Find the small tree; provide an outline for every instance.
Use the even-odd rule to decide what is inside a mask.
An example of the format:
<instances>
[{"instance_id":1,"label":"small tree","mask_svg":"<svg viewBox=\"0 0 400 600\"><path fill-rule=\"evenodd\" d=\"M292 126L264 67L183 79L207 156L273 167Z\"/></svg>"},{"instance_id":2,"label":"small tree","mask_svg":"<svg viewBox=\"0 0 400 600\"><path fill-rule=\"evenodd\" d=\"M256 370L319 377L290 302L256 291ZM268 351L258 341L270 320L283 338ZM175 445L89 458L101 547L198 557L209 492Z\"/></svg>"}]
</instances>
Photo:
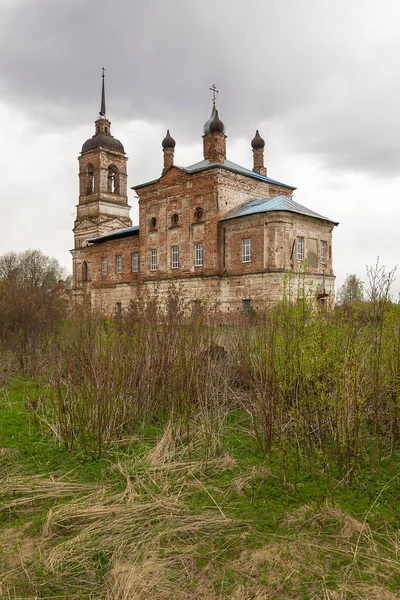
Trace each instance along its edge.
<instances>
[{"instance_id":1,"label":"small tree","mask_svg":"<svg viewBox=\"0 0 400 600\"><path fill-rule=\"evenodd\" d=\"M366 266L368 281L367 297L370 304L372 318L375 323L382 317L383 313L389 302L391 297L391 288L394 281L397 268L397 265L391 271L386 271L386 267L380 264L379 255L374 266Z\"/></svg>"},{"instance_id":2,"label":"small tree","mask_svg":"<svg viewBox=\"0 0 400 600\"><path fill-rule=\"evenodd\" d=\"M364 300L364 285L362 281L354 274L347 274L344 284L341 287L338 292L337 302L341 305L349 305L354 303L359 302Z\"/></svg>"},{"instance_id":3,"label":"small tree","mask_svg":"<svg viewBox=\"0 0 400 600\"><path fill-rule=\"evenodd\" d=\"M59 280L68 281L68 275L65 268L61 266L57 259L45 255L39 250L34 250L30 249L19 253L14 252L10 252L0 256L0 280L10 280L23 286L29 286L34 288L38 288L46 292L51 291L55 289Z\"/></svg>"},{"instance_id":4,"label":"small tree","mask_svg":"<svg viewBox=\"0 0 400 600\"><path fill-rule=\"evenodd\" d=\"M58 287L58 281L66 279L67 274L65 270L56 259L45 255L40 250L28 250L20 253L10 252L0 257L0 351L11 352L17 357L21 370L32 370L40 357L41 350L46 337L68 313L68 303Z\"/></svg>"}]
</instances>

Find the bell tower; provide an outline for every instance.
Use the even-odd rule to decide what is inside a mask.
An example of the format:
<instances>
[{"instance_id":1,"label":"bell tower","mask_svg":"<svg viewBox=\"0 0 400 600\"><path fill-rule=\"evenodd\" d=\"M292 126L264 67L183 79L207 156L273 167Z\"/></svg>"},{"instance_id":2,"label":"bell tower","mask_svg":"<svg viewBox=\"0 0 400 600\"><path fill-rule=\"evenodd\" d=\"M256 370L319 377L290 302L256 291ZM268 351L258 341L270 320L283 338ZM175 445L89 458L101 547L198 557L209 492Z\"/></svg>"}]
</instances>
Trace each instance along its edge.
<instances>
[{"instance_id":1,"label":"bell tower","mask_svg":"<svg viewBox=\"0 0 400 600\"><path fill-rule=\"evenodd\" d=\"M105 76L103 68L102 79L101 102L99 115L95 123L95 134L83 144L79 161L79 200L74 228L75 249L81 248L86 238L96 237L106 232L132 226L132 222L129 216L130 207L128 203L127 192L127 159L122 143L111 135L111 125L106 113L105 90Z\"/></svg>"}]
</instances>

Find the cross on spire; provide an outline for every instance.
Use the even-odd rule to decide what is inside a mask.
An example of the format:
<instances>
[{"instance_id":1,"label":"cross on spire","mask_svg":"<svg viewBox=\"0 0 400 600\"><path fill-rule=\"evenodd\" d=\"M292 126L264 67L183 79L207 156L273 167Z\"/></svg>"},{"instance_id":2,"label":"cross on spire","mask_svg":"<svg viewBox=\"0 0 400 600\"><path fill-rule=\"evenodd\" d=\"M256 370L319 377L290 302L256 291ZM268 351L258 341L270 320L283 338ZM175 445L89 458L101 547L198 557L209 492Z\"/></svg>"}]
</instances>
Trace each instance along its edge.
<instances>
[{"instance_id":1,"label":"cross on spire","mask_svg":"<svg viewBox=\"0 0 400 600\"><path fill-rule=\"evenodd\" d=\"M220 93L219 92L216 87L215 83L209 88L211 92L212 90L212 96L213 106L215 109L216 101L216 94Z\"/></svg>"}]
</instances>

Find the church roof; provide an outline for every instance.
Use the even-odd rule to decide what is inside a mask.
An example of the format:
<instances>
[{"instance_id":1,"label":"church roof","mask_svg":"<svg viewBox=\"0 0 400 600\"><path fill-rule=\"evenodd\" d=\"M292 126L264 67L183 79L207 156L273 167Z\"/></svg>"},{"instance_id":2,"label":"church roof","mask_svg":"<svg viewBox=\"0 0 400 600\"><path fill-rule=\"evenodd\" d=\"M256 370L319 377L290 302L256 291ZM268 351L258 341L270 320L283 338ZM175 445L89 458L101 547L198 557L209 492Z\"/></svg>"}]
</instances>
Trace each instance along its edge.
<instances>
[{"instance_id":1,"label":"church roof","mask_svg":"<svg viewBox=\"0 0 400 600\"><path fill-rule=\"evenodd\" d=\"M242 206L228 213L220 219L221 221L255 214L276 211L286 211L321 219L333 223L334 225L338 225L338 223L311 210L293 201L292 199L282 195L270 198L258 198L254 199Z\"/></svg>"},{"instance_id":2,"label":"church roof","mask_svg":"<svg viewBox=\"0 0 400 600\"><path fill-rule=\"evenodd\" d=\"M277 181L265 176L259 174L251 170L226 159L225 158L224 163L211 162L206 159L182 169L191 173L219 167L260 180L279 185L290 189L295 190L296 188L290 185Z\"/></svg>"},{"instance_id":3,"label":"church roof","mask_svg":"<svg viewBox=\"0 0 400 600\"><path fill-rule=\"evenodd\" d=\"M207 159L206 159L186 167L182 167L175 165L172 166L190 174L212 169L216 168L220 168L256 179L281 186L295 191L295 187L272 179L268 177L259 174L251 170L241 166L229 160L225 159L223 163L211 162ZM158 182L162 178L159 178L154 180L141 184L132 187L132 189L139 189Z\"/></svg>"},{"instance_id":4,"label":"church roof","mask_svg":"<svg viewBox=\"0 0 400 600\"><path fill-rule=\"evenodd\" d=\"M114 239L128 237L139 234L139 226L137 225L105 233L100 236L93 238L86 238L84 242L91 243L100 243Z\"/></svg>"},{"instance_id":5,"label":"church roof","mask_svg":"<svg viewBox=\"0 0 400 600\"><path fill-rule=\"evenodd\" d=\"M102 80L101 105L98 119L96 121L96 133L83 144L81 151L81 153L84 153L99 147L123 153L125 153L123 144L117 139L112 136L109 130L110 124L106 115L105 88L105 76L104 72L105 70L103 67Z\"/></svg>"},{"instance_id":6,"label":"church roof","mask_svg":"<svg viewBox=\"0 0 400 600\"><path fill-rule=\"evenodd\" d=\"M96 134L87 140L83 145L81 151L83 153L98 147L102 147L108 149L123 153L125 153L124 146L119 140L108 134L100 133L101 134Z\"/></svg>"}]
</instances>

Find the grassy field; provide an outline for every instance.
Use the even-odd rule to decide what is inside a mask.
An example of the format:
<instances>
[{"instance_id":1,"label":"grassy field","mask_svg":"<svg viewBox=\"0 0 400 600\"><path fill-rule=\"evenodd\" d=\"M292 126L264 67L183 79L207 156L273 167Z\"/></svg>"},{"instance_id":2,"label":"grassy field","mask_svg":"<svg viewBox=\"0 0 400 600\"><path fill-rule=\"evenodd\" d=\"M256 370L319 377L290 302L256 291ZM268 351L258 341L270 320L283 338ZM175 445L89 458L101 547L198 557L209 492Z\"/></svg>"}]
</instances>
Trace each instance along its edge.
<instances>
[{"instance_id":1,"label":"grassy field","mask_svg":"<svg viewBox=\"0 0 400 600\"><path fill-rule=\"evenodd\" d=\"M277 439L267 453L257 439L249 412L237 406L223 412L211 434L200 413L189 437L175 419L151 419L113 440L100 458L92 459L79 446L69 452L51 422L51 411L37 410L38 404L45 403L49 390L41 377L4 379L0 400L0 597L6 599L28 598L123 599L214 599L225 597L236 599L392 599L400 597L400 477L398 450L376 453L367 448L354 467L345 472L335 463L329 464L329 452L291 444L283 450Z\"/></svg>"}]
</instances>

